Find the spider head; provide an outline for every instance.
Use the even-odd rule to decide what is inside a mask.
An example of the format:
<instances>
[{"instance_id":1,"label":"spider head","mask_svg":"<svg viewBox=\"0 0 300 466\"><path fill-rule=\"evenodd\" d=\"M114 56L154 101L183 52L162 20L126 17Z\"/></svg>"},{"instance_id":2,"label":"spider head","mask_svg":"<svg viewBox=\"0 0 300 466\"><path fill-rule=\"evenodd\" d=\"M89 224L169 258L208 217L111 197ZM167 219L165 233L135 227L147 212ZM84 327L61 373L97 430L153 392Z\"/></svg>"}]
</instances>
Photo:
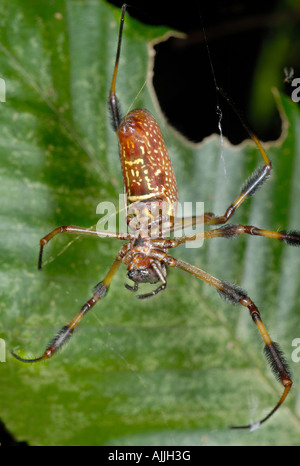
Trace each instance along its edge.
<instances>
[{"instance_id":1,"label":"spider head","mask_svg":"<svg viewBox=\"0 0 300 466\"><path fill-rule=\"evenodd\" d=\"M151 264L151 260L146 254L139 253L134 256L134 258L128 267L128 271L127 274L128 278L137 284L140 283L149 283L153 284L158 282L160 279L155 270ZM166 276L166 270L164 266L162 268L164 276Z\"/></svg>"},{"instance_id":2,"label":"spider head","mask_svg":"<svg viewBox=\"0 0 300 466\"><path fill-rule=\"evenodd\" d=\"M125 283L126 288L134 292L138 290L138 283L150 283L152 284L160 281L163 283L157 288L149 293L141 295L137 295L137 298L142 299L148 298L155 295L166 288L167 281L166 280L167 271L165 266L157 261L153 261L146 255L142 253L137 253L134 257L132 261L129 265L127 275L131 280L135 282L135 285L132 287Z\"/></svg>"}]
</instances>

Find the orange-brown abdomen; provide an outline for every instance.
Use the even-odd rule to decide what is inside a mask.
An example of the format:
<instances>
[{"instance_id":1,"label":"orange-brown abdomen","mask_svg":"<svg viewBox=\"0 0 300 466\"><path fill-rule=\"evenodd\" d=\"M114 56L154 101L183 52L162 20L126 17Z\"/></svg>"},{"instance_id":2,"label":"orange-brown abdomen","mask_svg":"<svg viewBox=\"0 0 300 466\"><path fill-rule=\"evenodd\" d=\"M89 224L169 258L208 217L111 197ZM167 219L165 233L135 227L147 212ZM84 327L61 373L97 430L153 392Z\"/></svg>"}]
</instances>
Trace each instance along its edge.
<instances>
[{"instance_id":1,"label":"orange-brown abdomen","mask_svg":"<svg viewBox=\"0 0 300 466\"><path fill-rule=\"evenodd\" d=\"M120 154L122 169L128 204L135 202L148 201L152 199L159 199L168 203L170 207L170 215L175 217L177 202L177 188L175 175L167 149L156 121L148 111L143 109L136 109L127 114L121 122L118 131Z\"/></svg>"}]
</instances>

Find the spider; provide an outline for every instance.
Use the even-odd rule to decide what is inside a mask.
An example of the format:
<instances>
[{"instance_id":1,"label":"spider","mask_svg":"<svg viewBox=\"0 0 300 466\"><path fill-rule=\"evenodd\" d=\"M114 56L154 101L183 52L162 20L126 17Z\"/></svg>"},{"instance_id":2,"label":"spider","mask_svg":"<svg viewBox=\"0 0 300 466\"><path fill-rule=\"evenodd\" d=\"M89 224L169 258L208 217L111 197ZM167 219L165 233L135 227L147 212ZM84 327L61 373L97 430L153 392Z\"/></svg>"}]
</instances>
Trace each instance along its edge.
<instances>
[{"instance_id":1,"label":"spider","mask_svg":"<svg viewBox=\"0 0 300 466\"><path fill-rule=\"evenodd\" d=\"M136 296L140 299L152 298L167 287L167 271L169 267L178 268L205 282L216 289L220 297L234 304L239 304L249 309L250 315L264 343L265 356L277 378L283 385L282 395L272 410L256 424L237 426L233 428L251 428L260 426L278 409L287 396L292 386L291 374L284 356L278 344L272 341L261 318L259 310L247 293L240 287L214 277L203 270L168 254L168 250L199 239L230 238L245 234L275 239L293 246L300 246L300 231L284 231L278 232L261 229L251 225L228 224L235 211L269 179L272 169L271 163L259 140L242 118L230 99L223 90L216 88L234 109L248 133L256 145L263 160L263 165L254 172L243 185L235 200L231 203L223 215L218 216L211 212L207 212L202 215L181 219L177 218L177 188L175 174L159 126L151 114L146 109L134 109L122 118L116 93L116 82L121 48L122 36L126 7L125 3L122 8L117 50L109 97L109 103L112 122L118 140L121 165L127 200L127 221L130 233L114 233L69 225L56 228L40 240L40 250L37 268L42 269L42 258L45 245L59 233L90 235L112 238L125 241L103 280L94 289L93 295L67 325L63 326L49 343L41 356L34 359L24 359L12 351L13 356L21 361L31 363L50 358L71 336L83 317L94 307L96 303L104 298L117 271L123 262L127 267L127 276L135 285L125 285L131 292L137 292L140 283L160 284L149 293ZM198 224L218 227L199 233L168 239L171 233L184 227Z\"/></svg>"}]
</instances>

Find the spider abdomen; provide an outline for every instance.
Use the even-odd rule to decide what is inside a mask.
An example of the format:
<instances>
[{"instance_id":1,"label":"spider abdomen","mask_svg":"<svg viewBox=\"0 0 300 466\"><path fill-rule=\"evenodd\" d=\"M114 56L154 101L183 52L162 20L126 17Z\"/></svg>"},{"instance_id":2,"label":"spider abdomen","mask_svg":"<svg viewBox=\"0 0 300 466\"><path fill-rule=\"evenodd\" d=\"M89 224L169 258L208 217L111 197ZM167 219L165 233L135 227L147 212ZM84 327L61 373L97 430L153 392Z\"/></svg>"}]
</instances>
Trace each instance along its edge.
<instances>
[{"instance_id":1,"label":"spider abdomen","mask_svg":"<svg viewBox=\"0 0 300 466\"><path fill-rule=\"evenodd\" d=\"M118 131L120 155L123 176L128 204L139 202L148 201L152 199L159 199L168 203L170 215L175 215L177 200L177 188L175 175L168 152L159 127L151 113L144 109L136 109L127 114L121 122Z\"/></svg>"}]
</instances>

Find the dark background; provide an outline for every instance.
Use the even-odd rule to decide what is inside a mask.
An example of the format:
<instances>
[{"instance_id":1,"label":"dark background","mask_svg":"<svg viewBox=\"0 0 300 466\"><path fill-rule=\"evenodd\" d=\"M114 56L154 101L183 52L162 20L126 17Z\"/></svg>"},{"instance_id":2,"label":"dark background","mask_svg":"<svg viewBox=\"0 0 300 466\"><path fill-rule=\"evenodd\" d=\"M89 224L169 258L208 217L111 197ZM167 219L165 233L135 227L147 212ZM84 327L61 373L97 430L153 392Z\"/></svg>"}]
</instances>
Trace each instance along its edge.
<instances>
[{"instance_id":1,"label":"dark background","mask_svg":"<svg viewBox=\"0 0 300 466\"><path fill-rule=\"evenodd\" d=\"M289 41L288 53L284 52L280 78L281 90L290 96L293 89L288 83L284 83L284 67L294 67L295 77L300 75L299 25L300 19L300 6L296 7L296 0L292 9L286 0L268 0L264 1L252 0L225 0L145 1L131 0L128 7L128 14L147 24L164 25L187 34L186 40L171 39L157 46L153 83L162 109L170 123L190 140L197 142L217 131L216 102L216 92L203 31L204 26L211 58L217 83L228 93L241 111L246 115L252 126L262 140L276 140L281 134L281 121L275 105L268 116L257 122L257 114L251 109L252 89L257 60L266 41L275 42L280 35ZM219 98L223 114L222 129L233 144L241 142L246 136L239 122L225 103ZM109 2L121 8L124 0L110 0ZM277 54L281 52L275 48L269 53ZM275 75L278 70L269 69L270 73ZM274 84L278 84L274 75Z\"/></svg>"}]
</instances>

